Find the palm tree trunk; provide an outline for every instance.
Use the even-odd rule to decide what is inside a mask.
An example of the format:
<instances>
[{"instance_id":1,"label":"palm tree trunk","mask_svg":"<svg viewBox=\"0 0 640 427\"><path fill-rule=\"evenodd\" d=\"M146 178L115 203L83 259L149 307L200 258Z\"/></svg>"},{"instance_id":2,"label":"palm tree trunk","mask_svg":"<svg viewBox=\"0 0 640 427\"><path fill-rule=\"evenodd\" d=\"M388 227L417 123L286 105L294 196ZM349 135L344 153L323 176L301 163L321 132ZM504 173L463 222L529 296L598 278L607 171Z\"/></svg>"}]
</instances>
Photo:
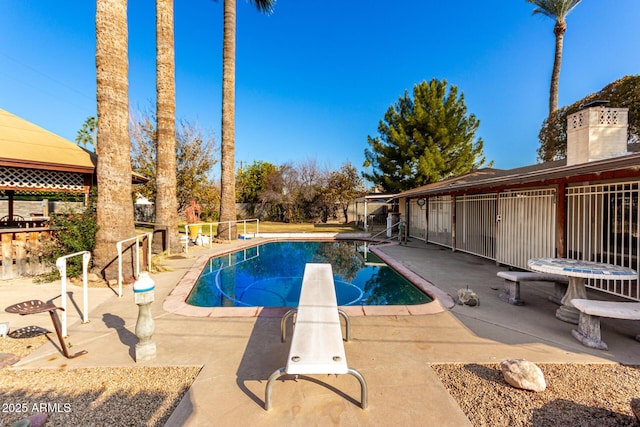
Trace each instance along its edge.
<instances>
[{"instance_id":1,"label":"palm tree trunk","mask_svg":"<svg viewBox=\"0 0 640 427\"><path fill-rule=\"evenodd\" d=\"M234 134L235 120L234 116L235 96L235 61L236 39L236 0L224 0L224 26L223 49L223 79L221 145L221 193L220 218L221 222L236 220L234 157ZM222 239L236 238L235 223L232 223L230 231L228 225L222 223L218 230L218 237Z\"/></svg>"},{"instance_id":2,"label":"palm tree trunk","mask_svg":"<svg viewBox=\"0 0 640 427\"><path fill-rule=\"evenodd\" d=\"M156 115L157 121L156 186L157 193L155 206L156 218L156 229L166 229L165 237L168 248L173 252L181 251L178 230L178 218L176 164L176 133L175 118L176 104L175 71L174 26L174 0L156 0L156 80L157 98ZM160 245L155 244L160 239L154 239L154 251L160 249Z\"/></svg>"},{"instance_id":3,"label":"palm tree trunk","mask_svg":"<svg viewBox=\"0 0 640 427\"><path fill-rule=\"evenodd\" d=\"M117 278L117 257L116 242L135 236L132 195L132 172L130 158L128 87L128 51L127 0L97 0L96 9L96 64L98 124L96 153L98 157L97 172L97 221L98 229L94 254L94 266L106 279ZM133 258L129 250L123 264L123 278L132 277Z\"/></svg>"},{"instance_id":4,"label":"palm tree trunk","mask_svg":"<svg viewBox=\"0 0 640 427\"><path fill-rule=\"evenodd\" d=\"M554 28L555 40L555 54L550 87L549 110L550 115L558 109L559 87L559 80L561 68L563 49L563 44L564 34L566 31L566 22L558 20Z\"/></svg>"}]
</instances>

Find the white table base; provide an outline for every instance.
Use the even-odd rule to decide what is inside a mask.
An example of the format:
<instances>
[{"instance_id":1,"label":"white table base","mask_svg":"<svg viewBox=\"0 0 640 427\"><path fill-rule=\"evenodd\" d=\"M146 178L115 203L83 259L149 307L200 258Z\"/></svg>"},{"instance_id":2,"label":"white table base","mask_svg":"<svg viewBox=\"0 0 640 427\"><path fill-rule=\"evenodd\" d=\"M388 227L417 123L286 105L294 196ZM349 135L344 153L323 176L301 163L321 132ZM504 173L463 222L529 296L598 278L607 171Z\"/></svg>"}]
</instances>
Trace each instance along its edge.
<instances>
[{"instance_id":1,"label":"white table base","mask_svg":"<svg viewBox=\"0 0 640 427\"><path fill-rule=\"evenodd\" d=\"M556 317L563 321L577 325L579 323L580 311L575 308L572 303L572 299L587 299L586 293L585 280L584 278L576 277L569 277L569 283L565 294L561 301L562 305L556 310Z\"/></svg>"}]
</instances>

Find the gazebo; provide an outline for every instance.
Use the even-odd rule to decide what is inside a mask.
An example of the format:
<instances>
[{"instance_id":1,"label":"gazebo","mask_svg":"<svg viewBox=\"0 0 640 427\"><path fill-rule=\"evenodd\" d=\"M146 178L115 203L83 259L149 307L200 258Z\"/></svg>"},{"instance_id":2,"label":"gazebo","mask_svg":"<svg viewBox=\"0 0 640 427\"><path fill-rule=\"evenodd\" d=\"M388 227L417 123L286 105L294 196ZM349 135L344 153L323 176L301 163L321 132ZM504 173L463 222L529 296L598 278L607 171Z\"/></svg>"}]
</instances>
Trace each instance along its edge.
<instances>
[{"instance_id":1,"label":"gazebo","mask_svg":"<svg viewBox=\"0 0 640 427\"><path fill-rule=\"evenodd\" d=\"M47 225L46 207L41 215L26 218L20 215L14 214L14 197L18 195L45 197L50 194L59 192L82 194L86 203L92 185L97 156L74 143L0 108L0 196L7 199L7 215L0 217L0 237L2 253L2 278L9 278L29 273L37 273L40 267L37 248L41 239L46 239L49 233Z\"/></svg>"},{"instance_id":2,"label":"gazebo","mask_svg":"<svg viewBox=\"0 0 640 427\"><path fill-rule=\"evenodd\" d=\"M27 219L15 218L13 210L15 194L29 195L61 192L85 194L85 200L90 191L96 164L96 155L74 143L4 110L0 109L0 176L0 194L8 198L8 215L0 224L11 227L31 225Z\"/></svg>"}]
</instances>

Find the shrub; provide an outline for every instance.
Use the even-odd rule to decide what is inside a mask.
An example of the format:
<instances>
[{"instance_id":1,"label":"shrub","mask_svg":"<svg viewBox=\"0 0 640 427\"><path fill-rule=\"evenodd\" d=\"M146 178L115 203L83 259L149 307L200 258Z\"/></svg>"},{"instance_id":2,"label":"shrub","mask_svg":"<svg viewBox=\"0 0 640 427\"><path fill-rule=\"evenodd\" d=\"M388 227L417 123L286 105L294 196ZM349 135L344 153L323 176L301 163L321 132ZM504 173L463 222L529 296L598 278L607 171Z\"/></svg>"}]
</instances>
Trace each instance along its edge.
<instances>
[{"instance_id":1,"label":"shrub","mask_svg":"<svg viewBox=\"0 0 640 427\"><path fill-rule=\"evenodd\" d=\"M87 208L81 213L68 213L52 214L50 218L49 224L52 230L52 238L49 244L44 247L43 257L43 261L55 265L57 258L74 253L84 251L94 252L96 242L97 222L95 213L91 208ZM82 257L78 256L67 259L67 276L72 277L76 277L82 275ZM60 278L58 270L54 268L50 272L39 277L43 281L51 281Z\"/></svg>"}]
</instances>

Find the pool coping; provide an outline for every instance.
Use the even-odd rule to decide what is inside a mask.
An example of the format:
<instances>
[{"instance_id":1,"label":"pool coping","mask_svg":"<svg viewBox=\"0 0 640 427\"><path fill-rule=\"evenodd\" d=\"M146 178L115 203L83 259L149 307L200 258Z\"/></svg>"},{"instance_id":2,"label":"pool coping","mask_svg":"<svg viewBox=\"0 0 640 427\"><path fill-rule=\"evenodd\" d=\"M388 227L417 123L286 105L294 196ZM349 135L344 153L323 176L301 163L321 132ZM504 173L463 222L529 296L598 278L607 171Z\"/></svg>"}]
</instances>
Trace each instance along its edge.
<instances>
[{"instance_id":1,"label":"pool coping","mask_svg":"<svg viewBox=\"0 0 640 427\"><path fill-rule=\"evenodd\" d=\"M285 240L301 240L324 241L353 240L354 236L328 236L316 237L305 234L304 236L287 234L287 236L277 236L261 237L259 241L249 240L244 244L213 254L209 253L198 257L163 302L163 308L166 312L189 317L210 317L214 318L229 317L281 317L292 307L200 307L187 304L186 300L199 277L205 265L212 257L221 256L237 251L263 244ZM393 258L381 251L382 247L397 245L397 242L389 242L370 247L371 251L408 280L432 298L432 302L416 305L360 306L340 306L340 308L350 316L419 315L434 314L449 310L456 304L449 295ZM357 240L375 242L358 236Z\"/></svg>"}]
</instances>

